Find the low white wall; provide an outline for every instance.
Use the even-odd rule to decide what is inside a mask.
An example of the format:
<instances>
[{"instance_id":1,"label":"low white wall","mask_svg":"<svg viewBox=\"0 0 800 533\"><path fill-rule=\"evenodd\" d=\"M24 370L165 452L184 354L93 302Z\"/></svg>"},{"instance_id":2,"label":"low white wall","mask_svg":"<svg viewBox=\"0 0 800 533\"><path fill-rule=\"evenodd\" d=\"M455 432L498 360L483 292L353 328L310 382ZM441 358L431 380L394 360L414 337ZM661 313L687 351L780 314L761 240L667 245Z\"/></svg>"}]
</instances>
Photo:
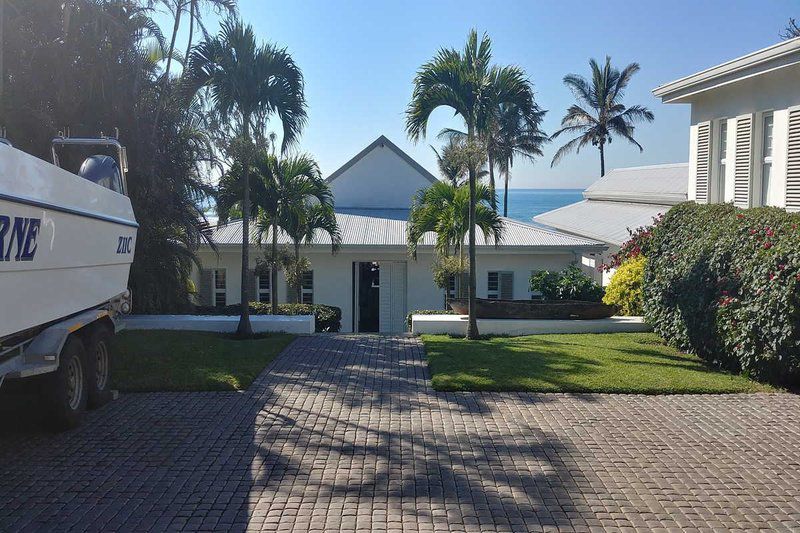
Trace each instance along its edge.
<instances>
[{"instance_id":1,"label":"low white wall","mask_svg":"<svg viewBox=\"0 0 800 533\"><path fill-rule=\"evenodd\" d=\"M509 335L514 336L544 334L589 333L643 332L651 330L650 326L645 323L641 317L613 317L604 319L590 320L545 320L523 319L477 319L478 330L481 335ZM466 335L467 323L467 315L412 315L412 332L418 334L435 334Z\"/></svg>"},{"instance_id":2,"label":"low white wall","mask_svg":"<svg viewBox=\"0 0 800 533\"><path fill-rule=\"evenodd\" d=\"M188 315L132 315L124 318L122 322L124 329L137 330L175 330L204 331L230 333L235 332L239 321L239 316L210 316ZM315 319L313 315L284 316L262 315L251 315L250 320L254 333L279 332L298 334L313 334L315 330Z\"/></svg>"}]
</instances>

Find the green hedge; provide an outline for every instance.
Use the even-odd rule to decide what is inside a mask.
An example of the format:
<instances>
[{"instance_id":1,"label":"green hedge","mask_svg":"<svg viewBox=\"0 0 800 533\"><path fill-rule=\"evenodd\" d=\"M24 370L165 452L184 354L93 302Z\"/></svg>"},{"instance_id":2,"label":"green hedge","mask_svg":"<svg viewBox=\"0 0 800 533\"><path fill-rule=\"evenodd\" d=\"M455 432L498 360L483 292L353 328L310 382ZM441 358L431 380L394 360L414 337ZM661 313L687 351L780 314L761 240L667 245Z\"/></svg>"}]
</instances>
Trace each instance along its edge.
<instances>
[{"instance_id":1,"label":"green hedge","mask_svg":"<svg viewBox=\"0 0 800 533\"><path fill-rule=\"evenodd\" d=\"M678 348L694 352L711 363L761 379L784 384L800 383L800 223L800 214L790 214L778 208L737 209L728 204L702 205L686 203L674 207L653 230L653 238L645 253L648 259L645 272L644 305L645 318L664 339Z\"/></svg>"},{"instance_id":2,"label":"green hedge","mask_svg":"<svg viewBox=\"0 0 800 533\"><path fill-rule=\"evenodd\" d=\"M315 332L338 332L341 328L341 308L320 304L281 303L278 307L278 314L292 316L313 314L315 318ZM195 314L202 315L239 315L241 311L239 303L222 307L199 306L195 308ZM255 315L271 315L271 304L262 302L249 302L250 314Z\"/></svg>"},{"instance_id":3,"label":"green hedge","mask_svg":"<svg viewBox=\"0 0 800 533\"><path fill-rule=\"evenodd\" d=\"M411 331L412 321L412 315L418 314L419 315L453 315L457 313L451 309L440 309L436 310L416 310L412 311L407 314L405 323L407 331Z\"/></svg>"}]
</instances>

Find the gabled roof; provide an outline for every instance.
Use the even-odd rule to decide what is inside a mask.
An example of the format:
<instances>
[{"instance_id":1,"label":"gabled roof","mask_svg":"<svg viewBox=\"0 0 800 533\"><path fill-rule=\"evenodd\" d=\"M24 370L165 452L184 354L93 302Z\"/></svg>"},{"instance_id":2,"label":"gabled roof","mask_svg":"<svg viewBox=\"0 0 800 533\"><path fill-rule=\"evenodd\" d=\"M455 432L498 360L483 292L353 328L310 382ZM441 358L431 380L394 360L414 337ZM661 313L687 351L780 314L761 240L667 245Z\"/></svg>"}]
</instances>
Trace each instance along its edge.
<instances>
[{"instance_id":1,"label":"gabled roof","mask_svg":"<svg viewBox=\"0 0 800 533\"><path fill-rule=\"evenodd\" d=\"M407 243L407 211L378 209L379 210L360 209L335 213L342 237L342 247L357 247L361 246L396 247L404 254ZM504 218L505 232L499 250L507 250L511 248L536 248L569 252L575 249L603 248L603 244L594 240L570 235L557 231ZM242 245L242 224L240 219L214 228L212 238L216 245ZM315 236L314 245L329 246L331 242L328 235L320 231ZM485 240L480 230L477 234L477 246L484 248L495 248L494 242ZM435 236L432 232L425 235L422 246L434 246ZM278 237L279 244L287 244L291 242L284 232L280 231ZM255 227L251 233L251 243L258 242ZM271 242L270 234L262 236L262 242Z\"/></svg>"},{"instance_id":2,"label":"gabled roof","mask_svg":"<svg viewBox=\"0 0 800 533\"><path fill-rule=\"evenodd\" d=\"M436 177L419 164L414 159L392 142L385 135L380 135L379 137L351 159L330 175L325 181L329 183L333 181L350 168L357 163L373 150L378 147L388 147L423 176L432 183L436 183L438 181Z\"/></svg>"},{"instance_id":3,"label":"gabled roof","mask_svg":"<svg viewBox=\"0 0 800 533\"><path fill-rule=\"evenodd\" d=\"M688 191L689 167L687 163L620 168L614 169L588 187L583 194L584 198L592 200L600 200L621 201L668 205L673 205L687 200Z\"/></svg>"},{"instance_id":4,"label":"gabled roof","mask_svg":"<svg viewBox=\"0 0 800 533\"><path fill-rule=\"evenodd\" d=\"M652 92L655 96L661 98L663 103L687 103L693 95L744 79L800 63L800 37L784 41L671 82L666 83L656 88Z\"/></svg>"}]
</instances>

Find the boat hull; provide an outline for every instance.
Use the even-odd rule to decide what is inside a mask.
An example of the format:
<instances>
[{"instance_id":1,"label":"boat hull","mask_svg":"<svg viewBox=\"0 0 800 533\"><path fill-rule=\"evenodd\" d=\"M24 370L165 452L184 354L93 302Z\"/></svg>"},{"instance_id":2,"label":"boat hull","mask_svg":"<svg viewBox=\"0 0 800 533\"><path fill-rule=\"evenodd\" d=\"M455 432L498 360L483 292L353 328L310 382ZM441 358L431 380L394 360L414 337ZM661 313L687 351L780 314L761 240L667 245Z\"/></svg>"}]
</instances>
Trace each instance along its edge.
<instances>
[{"instance_id":1,"label":"boat hull","mask_svg":"<svg viewBox=\"0 0 800 533\"><path fill-rule=\"evenodd\" d=\"M616 307L597 302L567 300L561 301L514 300L476 299L476 318L487 319L534 319L585 320L607 318L613 316L617 311ZM455 299L448 302L450 306L457 314L468 314L468 299Z\"/></svg>"},{"instance_id":2,"label":"boat hull","mask_svg":"<svg viewBox=\"0 0 800 533\"><path fill-rule=\"evenodd\" d=\"M39 159L12 148L0 145L0 296L0 338L56 320L99 305L126 292L129 272L135 248L137 227L129 199Z\"/></svg>"}]
</instances>

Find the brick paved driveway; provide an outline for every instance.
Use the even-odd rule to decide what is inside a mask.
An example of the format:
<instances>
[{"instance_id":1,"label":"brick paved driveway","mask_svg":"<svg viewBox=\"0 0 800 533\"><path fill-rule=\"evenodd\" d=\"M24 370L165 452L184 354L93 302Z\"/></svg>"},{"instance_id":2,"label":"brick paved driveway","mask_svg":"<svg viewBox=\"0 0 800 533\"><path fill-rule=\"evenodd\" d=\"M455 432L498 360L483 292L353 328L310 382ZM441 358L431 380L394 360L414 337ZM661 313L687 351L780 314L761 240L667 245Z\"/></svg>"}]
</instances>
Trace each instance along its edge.
<instances>
[{"instance_id":1,"label":"brick paved driveway","mask_svg":"<svg viewBox=\"0 0 800 533\"><path fill-rule=\"evenodd\" d=\"M418 339L354 336L317 336L297 339L245 393L133 393L92 414L84 427L65 435L45 435L29 429L11 430L14 420L5 420L0 441L0 530L185 530L477 531L576 530L617 528L785 529L800 528L800 397L789 395L676 396L434 393L429 387L422 346Z\"/></svg>"}]
</instances>

